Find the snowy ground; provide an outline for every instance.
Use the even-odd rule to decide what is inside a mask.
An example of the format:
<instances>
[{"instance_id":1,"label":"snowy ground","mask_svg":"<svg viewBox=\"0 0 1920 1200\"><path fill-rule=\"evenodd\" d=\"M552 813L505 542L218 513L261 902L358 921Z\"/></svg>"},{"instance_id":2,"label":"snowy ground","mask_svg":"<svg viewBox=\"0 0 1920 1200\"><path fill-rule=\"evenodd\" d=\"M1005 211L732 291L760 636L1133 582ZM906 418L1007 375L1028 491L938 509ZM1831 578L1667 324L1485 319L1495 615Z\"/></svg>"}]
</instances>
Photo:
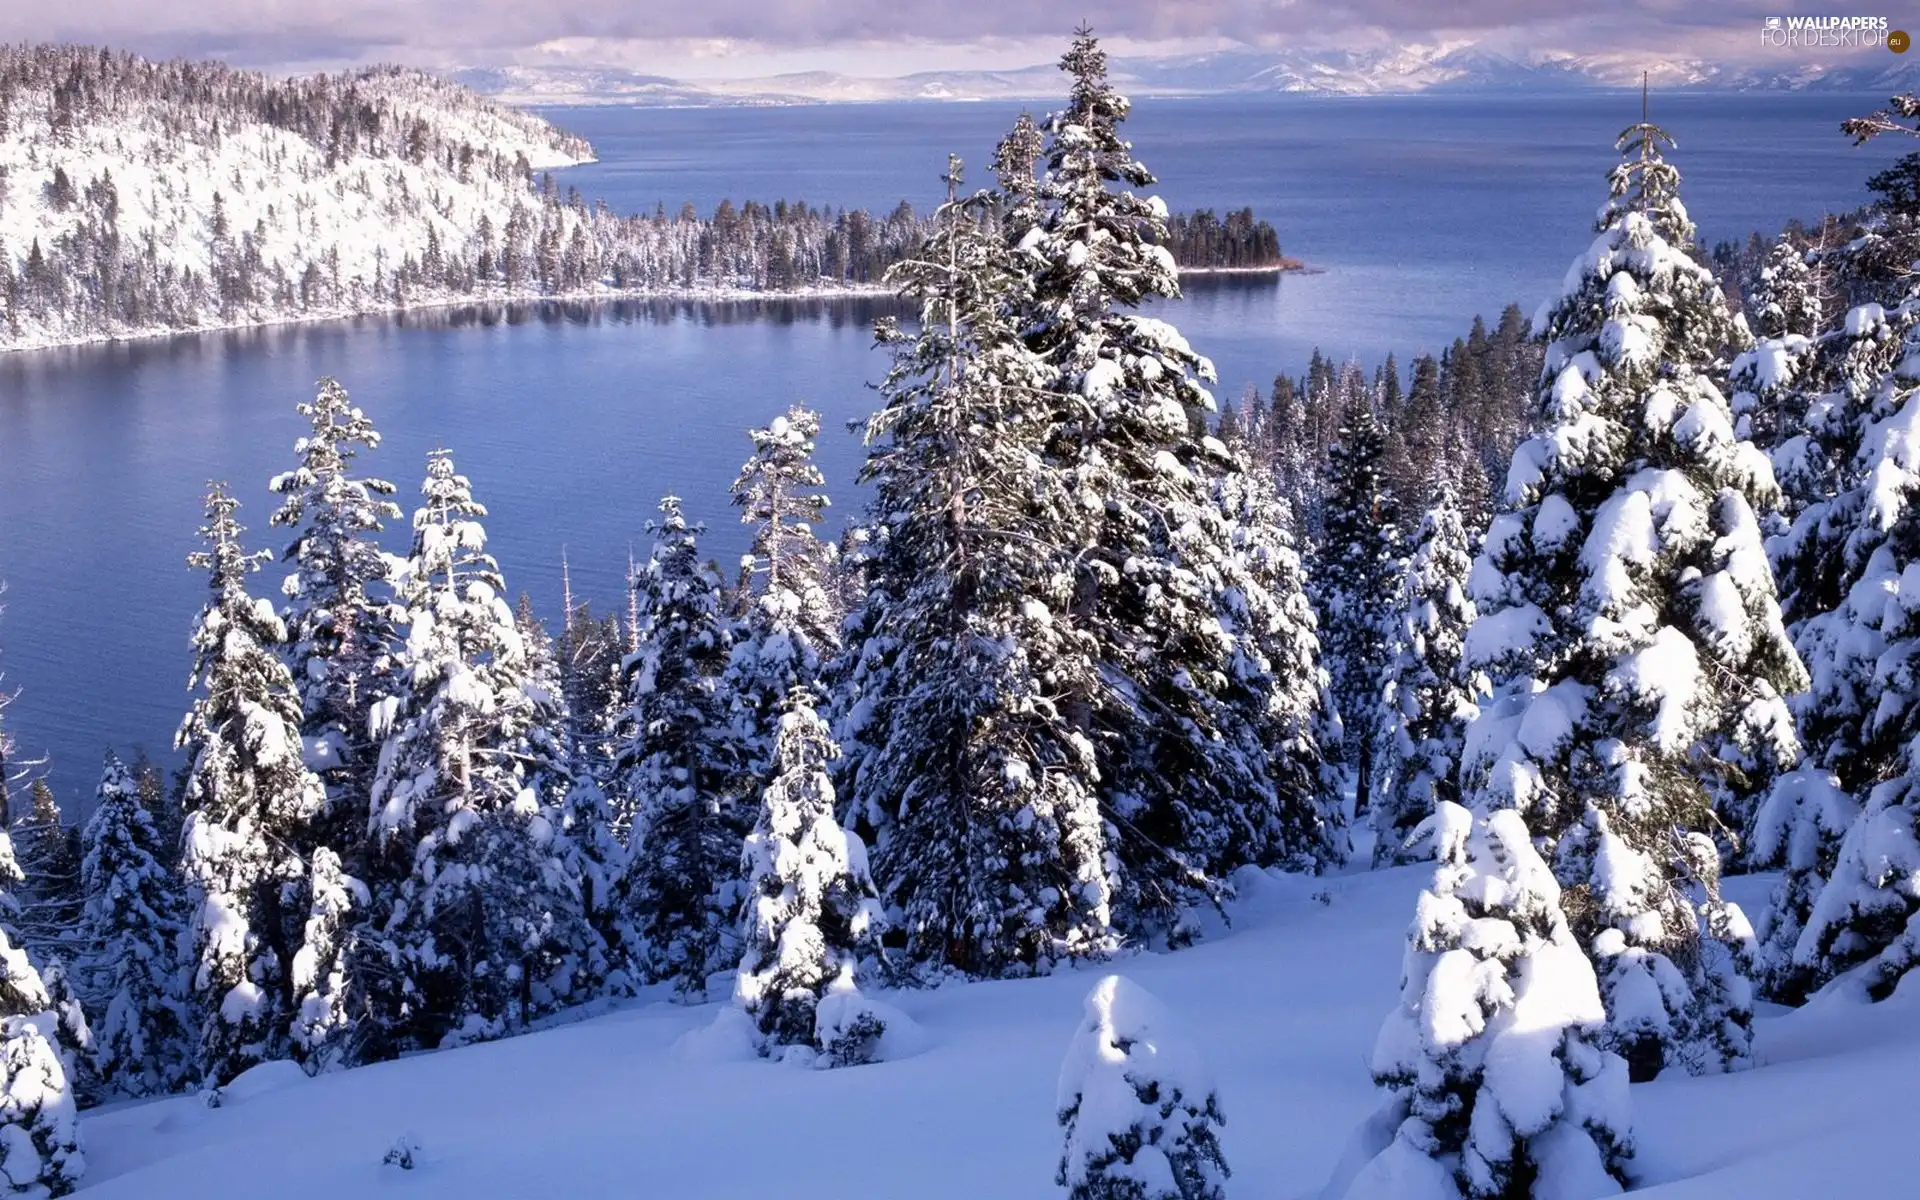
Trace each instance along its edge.
<instances>
[{"instance_id":1,"label":"snowy ground","mask_svg":"<svg viewBox=\"0 0 1920 1200\"><path fill-rule=\"evenodd\" d=\"M823 1073L687 1051L681 1037L709 1026L716 1010L650 1002L525 1037L312 1079L281 1063L240 1081L218 1110L186 1097L92 1113L86 1123L89 1197L170 1200L205 1196L299 1198L406 1196L427 1199L648 1196L1017 1200L1060 1196L1051 1181L1060 1144L1053 1111L1058 1065L1098 970L1029 981L977 984L888 997L924 1026L926 1048L903 1061ZM1235 911L1235 928L1190 951L1132 958L1113 967L1152 991L1183 1019L1214 1065L1228 1121L1222 1141L1234 1173L1229 1195L1255 1200L1317 1197L1356 1127L1379 1103L1366 1071L1373 1035L1395 996L1403 932L1428 869L1418 867L1322 880L1257 879ZM1759 1022L1760 1068L1734 1077L1663 1080L1634 1089L1641 1162L1651 1197L1768 1200L1911 1194L1920 1166L1910 1133L1913 1081L1920 1078L1920 997L1913 990L1873 1008L1833 998ZM379 1165L403 1133L422 1147L413 1171ZM1734 880L1735 897L1757 910L1767 882Z\"/></svg>"}]
</instances>

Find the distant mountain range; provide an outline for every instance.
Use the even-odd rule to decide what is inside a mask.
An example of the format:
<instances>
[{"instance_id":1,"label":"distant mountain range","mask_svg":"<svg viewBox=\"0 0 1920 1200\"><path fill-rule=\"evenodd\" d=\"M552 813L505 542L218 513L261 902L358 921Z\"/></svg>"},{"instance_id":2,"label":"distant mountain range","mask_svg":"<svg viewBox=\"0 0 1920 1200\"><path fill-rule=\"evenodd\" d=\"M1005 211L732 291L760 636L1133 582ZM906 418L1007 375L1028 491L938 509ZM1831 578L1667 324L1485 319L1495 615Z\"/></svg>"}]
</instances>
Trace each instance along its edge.
<instances>
[{"instance_id":1,"label":"distant mountain range","mask_svg":"<svg viewBox=\"0 0 1920 1200\"><path fill-rule=\"evenodd\" d=\"M1135 96L1303 95L1558 92L1638 86L1643 69L1662 90L1892 92L1920 87L1920 62L1908 63L1891 55L1865 56L1859 63L1825 64L1783 60L1781 66L1722 63L1699 59L1648 60L1638 55L1545 52L1516 58L1471 45L1456 44L1377 51L1328 50L1234 51L1161 58L1115 58L1115 81ZM736 80L687 80L610 68L562 65L470 68L453 73L458 81L508 103L523 105L595 104L673 106L734 105L786 105L851 102L1040 99L1059 93L1059 71L1050 63L1015 69L926 72L896 77L867 77L815 71Z\"/></svg>"}]
</instances>

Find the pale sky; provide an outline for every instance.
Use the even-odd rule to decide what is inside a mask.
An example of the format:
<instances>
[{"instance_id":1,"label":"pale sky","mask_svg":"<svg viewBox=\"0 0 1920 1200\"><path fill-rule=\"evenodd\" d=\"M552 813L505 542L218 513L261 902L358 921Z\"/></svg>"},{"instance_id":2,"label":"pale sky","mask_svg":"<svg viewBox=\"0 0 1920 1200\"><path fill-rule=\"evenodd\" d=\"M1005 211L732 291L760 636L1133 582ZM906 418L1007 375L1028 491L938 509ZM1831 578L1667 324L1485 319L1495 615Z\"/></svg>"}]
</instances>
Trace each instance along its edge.
<instances>
[{"instance_id":1,"label":"pale sky","mask_svg":"<svg viewBox=\"0 0 1920 1200\"><path fill-rule=\"evenodd\" d=\"M110 45L154 56L216 57L244 66L288 69L389 61L424 67L557 63L614 66L684 78L746 77L783 71L820 69L870 75L895 75L919 70L1024 66L1055 59L1073 25L1085 18L1116 54L1257 48L1283 44L1375 48L1396 42L1480 41L1497 50L1625 51L1746 61L1760 59L1759 31L1763 17L1796 11L1775 0L1370 0L1083 0L1049 4L1048 0L79 0L0 0L0 40L58 40Z\"/></svg>"}]
</instances>

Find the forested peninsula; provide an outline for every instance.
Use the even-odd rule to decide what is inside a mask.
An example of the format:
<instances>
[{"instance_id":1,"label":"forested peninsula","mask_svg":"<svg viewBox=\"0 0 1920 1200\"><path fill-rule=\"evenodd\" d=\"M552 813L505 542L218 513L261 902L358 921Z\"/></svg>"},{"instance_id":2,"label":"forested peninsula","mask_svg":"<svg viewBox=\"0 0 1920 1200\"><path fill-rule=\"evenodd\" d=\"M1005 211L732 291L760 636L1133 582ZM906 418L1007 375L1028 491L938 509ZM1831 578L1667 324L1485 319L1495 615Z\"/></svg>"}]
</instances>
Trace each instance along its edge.
<instances>
[{"instance_id":1,"label":"forested peninsula","mask_svg":"<svg viewBox=\"0 0 1920 1200\"><path fill-rule=\"evenodd\" d=\"M0 47L0 351L487 300L559 297L821 295L884 291L883 274L928 237L930 220L904 201L887 214L793 202L723 201L704 216L691 205L626 215L560 184L552 171L594 160L589 142L432 75L390 66L283 80L214 63L158 62L98 48L44 45ZM1243 210L1176 214L1168 224L1166 247L1184 269L1277 272L1287 264L1272 226Z\"/></svg>"}]
</instances>

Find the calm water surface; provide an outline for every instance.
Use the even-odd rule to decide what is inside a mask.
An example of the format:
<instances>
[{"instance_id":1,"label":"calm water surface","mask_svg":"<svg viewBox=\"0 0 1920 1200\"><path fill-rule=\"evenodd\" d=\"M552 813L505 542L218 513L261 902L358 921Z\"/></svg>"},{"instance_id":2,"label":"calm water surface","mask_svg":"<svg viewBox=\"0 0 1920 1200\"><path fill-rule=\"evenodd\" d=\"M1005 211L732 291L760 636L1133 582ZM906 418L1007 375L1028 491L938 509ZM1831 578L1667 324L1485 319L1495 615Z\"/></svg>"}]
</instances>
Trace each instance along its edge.
<instances>
[{"instance_id":1,"label":"calm water surface","mask_svg":"<svg viewBox=\"0 0 1920 1200\"><path fill-rule=\"evenodd\" d=\"M165 748L187 699L188 633L205 581L185 567L208 478L233 481L255 544L280 549L264 481L287 466L302 423L292 409L320 375L338 375L387 435L365 467L400 484L410 508L428 448L448 444L492 513L488 526L512 591L527 590L547 614L557 611L561 552L570 555L576 591L600 604L617 604L628 550L646 553L645 523L665 490L710 524L709 550L729 562L744 548L725 491L749 445L743 431L799 400L827 414L820 454L834 492L853 508L860 447L843 425L868 413L885 362L869 345L875 301L805 304L561 306L353 321L0 357L0 574L9 584L0 625L0 670L20 700L7 714L26 749L50 756L63 800L90 794L104 746ZM1140 102L1129 130L1173 207L1253 207L1277 226L1286 250L1325 271L1273 282L1197 281L1168 314L1218 364L1225 393L1301 368L1315 345L1338 358L1436 350L1512 299L1532 311L1586 243L1618 128L1638 116L1638 96ZM563 180L624 210L781 197L873 208L934 201L948 150L981 165L1019 106L977 104L691 110L557 109L548 115L594 140L603 161L565 173ZM1656 113L1677 135L1687 201L1706 238L1730 238L1861 201L1863 179L1905 147L1851 148L1834 127L1876 97L1656 97ZM277 588L282 571L269 566L260 589Z\"/></svg>"}]
</instances>

